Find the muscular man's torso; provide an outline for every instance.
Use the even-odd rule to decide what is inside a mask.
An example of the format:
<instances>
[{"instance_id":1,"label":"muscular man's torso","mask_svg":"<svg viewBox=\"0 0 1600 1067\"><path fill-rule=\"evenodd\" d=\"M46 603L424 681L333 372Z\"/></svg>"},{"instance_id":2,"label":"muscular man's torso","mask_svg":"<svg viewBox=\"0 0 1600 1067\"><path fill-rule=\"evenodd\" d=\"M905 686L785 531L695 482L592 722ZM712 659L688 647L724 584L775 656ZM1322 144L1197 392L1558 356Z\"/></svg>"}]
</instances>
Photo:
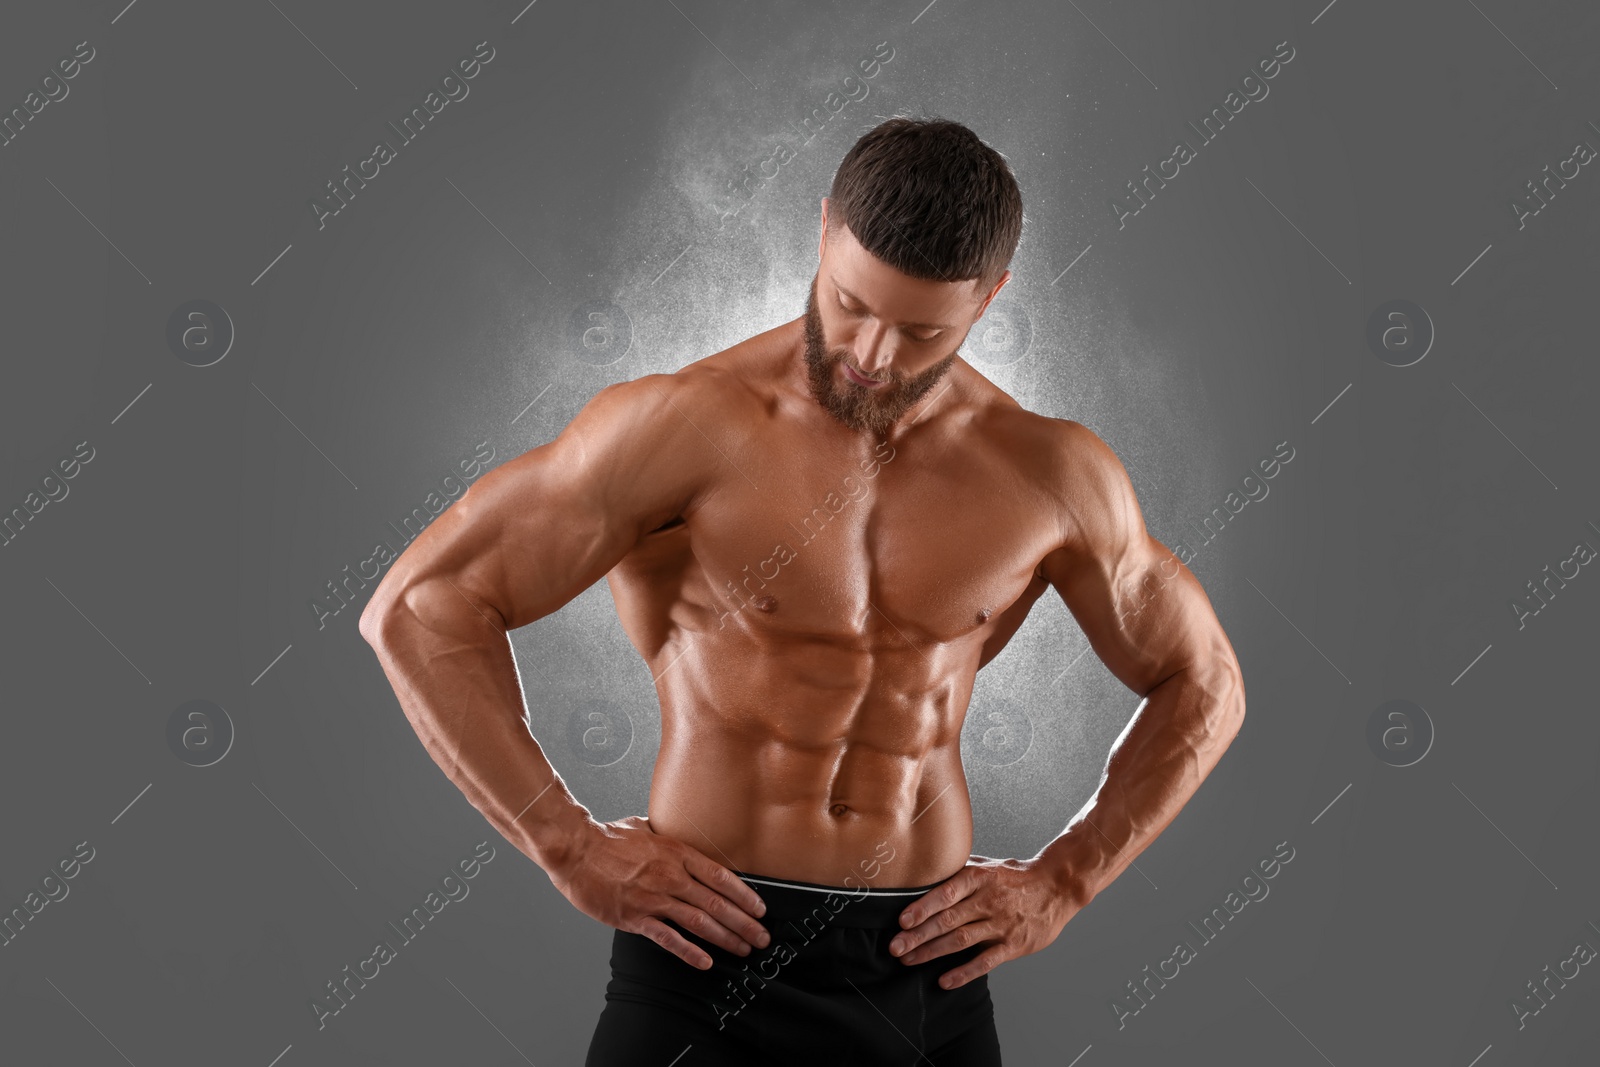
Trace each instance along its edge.
<instances>
[{"instance_id":1,"label":"muscular man's torso","mask_svg":"<svg viewBox=\"0 0 1600 1067\"><path fill-rule=\"evenodd\" d=\"M874 887L926 885L950 876L967 861L973 826L958 742L976 671L1004 647L1046 585L1038 566L1064 539L1068 490L1059 452L1061 422L1028 412L961 360L884 440L851 431L812 400L794 369L800 326L798 319L677 372L701 376L716 402L695 408L692 419L722 457L689 508L644 538L608 575L623 627L650 667L662 707L662 734L648 813L651 826L740 871L838 885L871 873Z\"/></svg>"}]
</instances>

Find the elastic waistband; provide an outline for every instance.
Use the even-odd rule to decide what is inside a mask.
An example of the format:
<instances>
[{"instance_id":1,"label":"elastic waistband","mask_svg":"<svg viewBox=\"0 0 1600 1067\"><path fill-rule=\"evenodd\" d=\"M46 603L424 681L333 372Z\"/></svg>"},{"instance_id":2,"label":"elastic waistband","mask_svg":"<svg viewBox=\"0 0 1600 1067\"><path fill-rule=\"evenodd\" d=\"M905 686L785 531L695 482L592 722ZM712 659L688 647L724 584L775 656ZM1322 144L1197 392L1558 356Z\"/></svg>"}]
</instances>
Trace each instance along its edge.
<instances>
[{"instance_id":1,"label":"elastic waistband","mask_svg":"<svg viewBox=\"0 0 1600 1067\"><path fill-rule=\"evenodd\" d=\"M817 924L872 929L899 928L898 917L906 907L941 883L937 882L925 886L884 888L870 886L863 881L847 886L837 886L774 877L735 870L761 897L767 908L760 921L777 937L773 924L784 922L809 922L813 928Z\"/></svg>"}]
</instances>

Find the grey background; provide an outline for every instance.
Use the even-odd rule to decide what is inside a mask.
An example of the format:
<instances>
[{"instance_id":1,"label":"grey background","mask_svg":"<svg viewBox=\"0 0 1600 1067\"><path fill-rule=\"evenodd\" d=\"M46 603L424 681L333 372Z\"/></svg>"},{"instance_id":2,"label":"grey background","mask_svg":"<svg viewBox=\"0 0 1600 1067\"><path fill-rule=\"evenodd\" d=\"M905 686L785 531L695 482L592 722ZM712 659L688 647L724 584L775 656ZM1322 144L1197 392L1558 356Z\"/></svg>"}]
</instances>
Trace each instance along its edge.
<instances>
[{"instance_id":1,"label":"grey background","mask_svg":"<svg viewBox=\"0 0 1600 1067\"><path fill-rule=\"evenodd\" d=\"M1600 147L1599 10L1584 3L1405 2L739 4L725 1L402 4L84 2L8 6L0 38L0 106L9 112L80 39L98 54L0 155L5 384L0 393L0 505L8 514L80 440L96 455L0 554L6 620L0 902L8 912L81 840L96 856L0 955L0 1060L30 1064L579 1063L601 1006L610 931L579 914L465 802L416 741L355 622L365 596L320 626L310 603L485 441L498 462L549 440L603 384L678 367L799 314L815 264L818 201L853 138L897 111L963 120L1012 162L1025 196L1027 228L994 319L1031 327L1025 354L980 322L963 352L1029 408L1090 425L1125 459L1153 534L1173 546L1282 440L1296 457L1192 562L1244 664L1250 714L1223 762L1169 829L1044 952L1004 964L990 977L1008 1064L1583 1064L1600 1038L1600 979L1589 966L1520 1030L1509 1003L1583 937L1600 946L1600 874L1593 840L1598 726L1590 683L1600 582L1588 566L1520 630L1510 600L1598 531L1592 319L1600 177L1590 165L1520 230L1508 202L1580 140ZM980 853L1031 856L1079 809L1138 700L1105 671L1053 594L978 681L968 753ZM641 812L659 731L654 693L601 584L513 637L536 736L599 819ZM320 1031L308 1002L483 840L498 850L470 889ZM306 203L483 40L496 51L469 89L320 231ZM1119 1029L1112 1001L1283 840L1296 857L1194 962ZM1194 161L1120 230L1110 203L1284 39L1297 55ZM884 40L894 58L720 228L732 178L759 165ZM1391 298L1425 307L1438 333L1426 359L1397 369L1366 347L1367 316ZM221 362L191 367L164 340L169 315L194 298L226 308L238 335ZM1423 706L1437 734L1421 763L1394 768L1366 743L1368 717L1393 698ZM168 719L191 699L221 705L237 734L221 761L195 768L168 748ZM583 744L599 700L625 753ZM590 302L613 305L586 346L572 315Z\"/></svg>"}]
</instances>

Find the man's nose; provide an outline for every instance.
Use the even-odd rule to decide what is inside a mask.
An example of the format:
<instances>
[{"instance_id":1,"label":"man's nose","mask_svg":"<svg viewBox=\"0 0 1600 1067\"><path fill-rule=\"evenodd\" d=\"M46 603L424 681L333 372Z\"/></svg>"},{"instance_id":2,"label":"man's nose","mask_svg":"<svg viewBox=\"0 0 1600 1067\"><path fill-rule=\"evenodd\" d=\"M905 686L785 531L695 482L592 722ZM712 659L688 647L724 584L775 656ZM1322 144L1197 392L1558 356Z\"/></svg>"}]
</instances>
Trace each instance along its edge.
<instances>
[{"instance_id":1,"label":"man's nose","mask_svg":"<svg viewBox=\"0 0 1600 1067\"><path fill-rule=\"evenodd\" d=\"M857 365L864 374L880 380L887 379L892 350L886 327L880 323L871 323L862 327L855 339L853 350Z\"/></svg>"}]
</instances>

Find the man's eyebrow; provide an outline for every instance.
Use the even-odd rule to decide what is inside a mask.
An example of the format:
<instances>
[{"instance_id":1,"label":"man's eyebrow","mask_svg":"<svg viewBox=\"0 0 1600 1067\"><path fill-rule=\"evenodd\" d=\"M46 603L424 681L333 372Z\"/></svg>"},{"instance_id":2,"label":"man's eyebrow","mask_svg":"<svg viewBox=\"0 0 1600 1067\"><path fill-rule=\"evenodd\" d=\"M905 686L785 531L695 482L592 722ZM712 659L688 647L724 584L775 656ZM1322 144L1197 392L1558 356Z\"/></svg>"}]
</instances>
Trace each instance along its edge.
<instances>
[{"instance_id":1,"label":"man's eyebrow","mask_svg":"<svg viewBox=\"0 0 1600 1067\"><path fill-rule=\"evenodd\" d=\"M953 324L913 323L905 323L901 325L913 328L932 329L951 329L955 328ZM830 275L830 283L840 292L859 303L866 304L864 300L841 285Z\"/></svg>"}]
</instances>

